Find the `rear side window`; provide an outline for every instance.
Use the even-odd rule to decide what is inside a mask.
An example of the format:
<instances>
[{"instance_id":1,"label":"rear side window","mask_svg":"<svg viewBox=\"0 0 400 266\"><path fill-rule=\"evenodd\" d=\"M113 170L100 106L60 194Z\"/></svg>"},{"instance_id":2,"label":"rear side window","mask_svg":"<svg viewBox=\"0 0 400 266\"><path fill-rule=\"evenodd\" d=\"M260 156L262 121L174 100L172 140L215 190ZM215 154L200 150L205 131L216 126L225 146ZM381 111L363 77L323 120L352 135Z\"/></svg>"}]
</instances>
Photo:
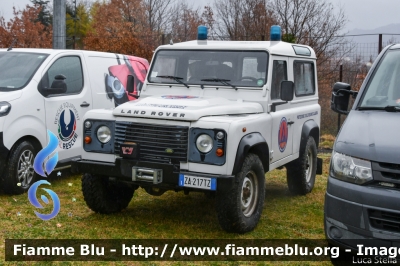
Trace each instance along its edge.
<instances>
[{"instance_id":1,"label":"rear side window","mask_svg":"<svg viewBox=\"0 0 400 266\"><path fill-rule=\"evenodd\" d=\"M55 78L55 76L62 74L66 77L67 91L65 94L78 94L83 88L83 75L81 61L78 56L68 56L57 59L49 69L47 72L47 75L50 86Z\"/></svg>"},{"instance_id":2,"label":"rear side window","mask_svg":"<svg viewBox=\"0 0 400 266\"><path fill-rule=\"evenodd\" d=\"M280 87L281 81L287 80L287 62L283 60L274 60L273 63L272 77L271 90L271 99L280 99Z\"/></svg>"},{"instance_id":3,"label":"rear side window","mask_svg":"<svg viewBox=\"0 0 400 266\"><path fill-rule=\"evenodd\" d=\"M314 67L314 63L307 61L295 61L294 64L294 78L295 92L296 96L302 96L315 94L315 84Z\"/></svg>"}]
</instances>

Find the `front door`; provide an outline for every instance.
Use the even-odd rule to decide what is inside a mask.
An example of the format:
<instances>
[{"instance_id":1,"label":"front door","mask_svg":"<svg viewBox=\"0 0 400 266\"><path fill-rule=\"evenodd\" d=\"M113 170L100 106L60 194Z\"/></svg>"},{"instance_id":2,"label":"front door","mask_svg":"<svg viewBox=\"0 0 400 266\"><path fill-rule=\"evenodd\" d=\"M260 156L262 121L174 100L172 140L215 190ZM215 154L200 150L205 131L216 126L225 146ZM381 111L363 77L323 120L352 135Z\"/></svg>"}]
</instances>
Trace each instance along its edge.
<instances>
[{"instance_id":1,"label":"front door","mask_svg":"<svg viewBox=\"0 0 400 266\"><path fill-rule=\"evenodd\" d=\"M293 132L294 114L289 101L288 103L280 104L275 106L275 111L271 111L270 113L272 117L272 130L271 134L272 138L272 149L273 151L271 163L276 162L288 156L292 155L293 149ZM282 103L280 96L280 85L282 80L288 80L288 57L282 57L274 56L271 61L272 70L270 95L271 103Z\"/></svg>"},{"instance_id":2,"label":"front door","mask_svg":"<svg viewBox=\"0 0 400 266\"><path fill-rule=\"evenodd\" d=\"M63 75L67 78L65 80L67 87L66 93L51 95L45 97L46 122L47 129L56 135L59 141L59 162L63 163L74 157L79 156L83 141L83 123L82 119L84 115L91 107L92 96L89 86L88 78L84 75L83 58L76 53L64 53L55 58L43 74L42 81L50 87L57 75Z\"/></svg>"}]
</instances>

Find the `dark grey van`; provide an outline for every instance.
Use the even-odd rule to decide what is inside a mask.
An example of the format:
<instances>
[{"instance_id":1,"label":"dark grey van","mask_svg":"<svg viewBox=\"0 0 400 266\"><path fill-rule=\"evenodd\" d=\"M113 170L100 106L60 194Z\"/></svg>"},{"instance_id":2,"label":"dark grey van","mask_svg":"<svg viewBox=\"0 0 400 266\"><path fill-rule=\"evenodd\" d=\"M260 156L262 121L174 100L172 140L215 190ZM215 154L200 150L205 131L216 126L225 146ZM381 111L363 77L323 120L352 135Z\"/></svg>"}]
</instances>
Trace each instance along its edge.
<instances>
[{"instance_id":1,"label":"dark grey van","mask_svg":"<svg viewBox=\"0 0 400 266\"><path fill-rule=\"evenodd\" d=\"M379 247L400 247L400 81L400 43L385 48L380 54L368 74L359 92L352 91L349 85L344 83L335 83L332 94L331 107L336 112L348 115L336 139L332 155L325 201L325 234L330 244L347 249L358 250L357 243L366 239L371 239L370 243ZM347 108L350 96L357 97L352 108L348 113Z\"/></svg>"}]
</instances>

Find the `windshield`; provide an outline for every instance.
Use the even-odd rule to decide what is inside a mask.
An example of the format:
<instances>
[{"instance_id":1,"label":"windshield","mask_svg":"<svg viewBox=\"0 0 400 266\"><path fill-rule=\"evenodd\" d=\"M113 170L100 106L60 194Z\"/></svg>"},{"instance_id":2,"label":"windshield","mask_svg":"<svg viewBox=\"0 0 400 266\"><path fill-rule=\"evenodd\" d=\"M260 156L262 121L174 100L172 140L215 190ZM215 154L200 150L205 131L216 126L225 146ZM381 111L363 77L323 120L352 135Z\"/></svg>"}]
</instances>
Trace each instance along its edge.
<instances>
[{"instance_id":1,"label":"windshield","mask_svg":"<svg viewBox=\"0 0 400 266\"><path fill-rule=\"evenodd\" d=\"M382 108L390 106L396 106L400 107L400 50L392 50L388 51L380 63L369 81L365 90L363 97L359 106L360 109L373 108Z\"/></svg>"},{"instance_id":2,"label":"windshield","mask_svg":"<svg viewBox=\"0 0 400 266\"><path fill-rule=\"evenodd\" d=\"M43 61L47 58L47 54L30 53L20 52L13 52L0 52L0 91L11 91L20 89L26 86L31 79L34 74Z\"/></svg>"},{"instance_id":3,"label":"windshield","mask_svg":"<svg viewBox=\"0 0 400 266\"><path fill-rule=\"evenodd\" d=\"M204 85L236 87L262 87L266 82L268 55L267 51L249 51L237 50L233 51L207 50L161 50L157 52L149 77L149 82L171 84L175 83L183 85Z\"/></svg>"}]
</instances>

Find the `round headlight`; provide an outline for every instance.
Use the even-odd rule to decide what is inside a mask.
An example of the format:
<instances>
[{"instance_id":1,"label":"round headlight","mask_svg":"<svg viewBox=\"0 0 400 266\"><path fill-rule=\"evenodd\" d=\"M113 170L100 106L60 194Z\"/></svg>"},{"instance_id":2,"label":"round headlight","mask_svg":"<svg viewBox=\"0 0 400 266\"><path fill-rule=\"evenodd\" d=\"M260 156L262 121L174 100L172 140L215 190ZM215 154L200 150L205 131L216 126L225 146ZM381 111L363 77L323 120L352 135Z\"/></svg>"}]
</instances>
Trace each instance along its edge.
<instances>
[{"instance_id":1,"label":"round headlight","mask_svg":"<svg viewBox=\"0 0 400 266\"><path fill-rule=\"evenodd\" d=\"M111 130L106 126L102 126L98 128L97 133L97 137L100 142L104 144L111 140Z\"/></svg>"},{"instance_id":2,"label":"round headlight","mask_svg":"<svg viewBox=\"0 0 400 266\"><path fill-rule=\"evenodd\" d=\"M196 146L199 151L203 153L207 153L211 151L213 147L213 142L212 138L208 135L207 134L203 134L199 136L196 141Z\"/></svg>"}]
</instances>

